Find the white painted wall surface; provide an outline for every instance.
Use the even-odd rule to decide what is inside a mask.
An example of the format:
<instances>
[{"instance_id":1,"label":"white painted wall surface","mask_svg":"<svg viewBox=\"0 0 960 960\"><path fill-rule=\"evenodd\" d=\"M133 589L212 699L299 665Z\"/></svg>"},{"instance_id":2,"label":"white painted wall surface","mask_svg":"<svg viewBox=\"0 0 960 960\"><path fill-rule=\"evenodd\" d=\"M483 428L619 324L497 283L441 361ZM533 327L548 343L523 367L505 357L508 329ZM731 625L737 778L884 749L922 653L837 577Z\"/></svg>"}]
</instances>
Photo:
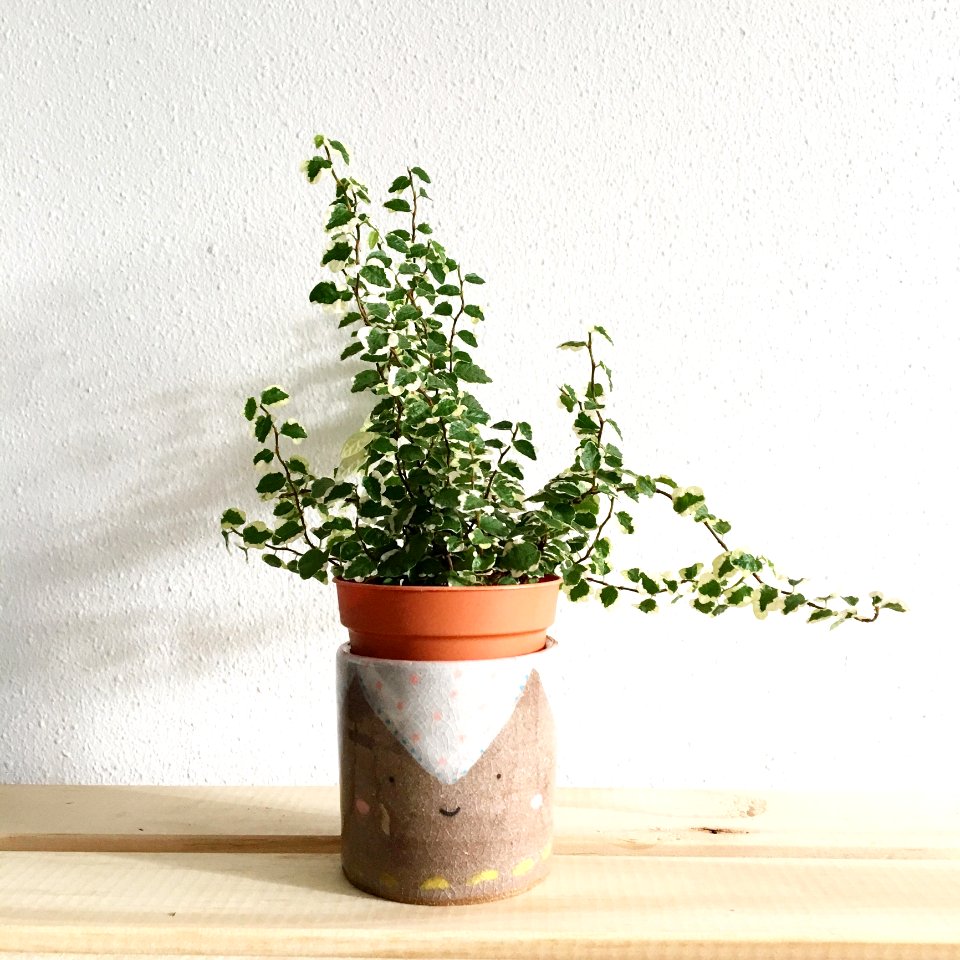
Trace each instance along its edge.
<instances>
[{"instance_id":1,"label":"white painted wall surface","mask_svg":"<svg viewBox=\"0 0 960 960\"><path fill-rule=\"evenodd\" d=\"M274 381L292 387L315 464L329 463L365 413L337 359L344 340L306 299L319 274L325 189L308 187L299 170L316 131L343 138L354 154L354 173L380 193L408 162L432 173L436 235L464 265L486 277L482 358L497 384L482 395L493 412L535 422L544 478L572 449L555 387L577 373L576 358L552 347L599 320L616 336L614 412L635 465L704 487L714 510L735 524L729 541L772 556L787 575L820 575L824 587L857 594L880 588L912 611L830 633L785 617L760 623L746 612L711 621L680 607L647 619L633 610L563 605L554 631L566 657L560 778L566 784L797 788L957 787L957 371L960 305L960 7L942 0L520 3L419 0L331 3L173 0L157 3L5 0L0 9L0 346L3 358L0 488L0 782L324 783L335 780L334 651L341 639L332 592L223 551L217 517L227 504L256 508L242 398ZM640 509L640 534L619 559L663 569L712 555L704 530L674 519L659 501Z\"/></svg>"}]
</instances>

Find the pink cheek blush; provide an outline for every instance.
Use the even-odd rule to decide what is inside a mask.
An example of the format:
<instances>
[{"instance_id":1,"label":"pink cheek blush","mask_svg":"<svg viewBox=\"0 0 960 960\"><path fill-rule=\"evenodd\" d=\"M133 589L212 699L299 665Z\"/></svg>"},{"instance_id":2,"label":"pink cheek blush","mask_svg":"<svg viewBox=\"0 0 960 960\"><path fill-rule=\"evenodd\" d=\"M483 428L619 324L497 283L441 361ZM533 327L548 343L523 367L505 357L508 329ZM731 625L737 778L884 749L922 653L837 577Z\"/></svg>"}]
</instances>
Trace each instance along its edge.
<instances>
[{"instance_id":1,"label":"pink cheek blush","mask_svg":"<svg viewBox=\"0 0 960 960\"><path fill-rule=\"evenodd\" d=\"M361 798L357 798L355 801L355 810L362 816L366 816L370 811L370 807L367 801Z\"/></svg>"}]
</instances>

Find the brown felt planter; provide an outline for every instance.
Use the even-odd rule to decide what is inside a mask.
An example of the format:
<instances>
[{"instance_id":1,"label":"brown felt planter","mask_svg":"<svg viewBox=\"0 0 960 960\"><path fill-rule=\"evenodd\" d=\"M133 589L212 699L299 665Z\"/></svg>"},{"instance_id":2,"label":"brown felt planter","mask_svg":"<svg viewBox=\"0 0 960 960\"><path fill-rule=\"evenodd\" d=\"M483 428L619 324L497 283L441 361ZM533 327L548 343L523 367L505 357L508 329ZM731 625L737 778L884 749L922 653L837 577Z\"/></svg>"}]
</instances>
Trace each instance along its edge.
<instances>
[{"instance_id":1,"label":"brown felt planter","mask_svg":"<svg viewBox=\"0 0 960 960\"><path fill-rule=\"evenodd\" d=\"M388 899L425 904L453 904L493 900L518 894L542 880L550 867L555 757L554 724L543 683L556 652L551 640L542 651L515 657L459 661L418 661L357 656L346 644L337 652L341 775L342 859L345 875L358 888Z\"/></svg>"}]
</instances>

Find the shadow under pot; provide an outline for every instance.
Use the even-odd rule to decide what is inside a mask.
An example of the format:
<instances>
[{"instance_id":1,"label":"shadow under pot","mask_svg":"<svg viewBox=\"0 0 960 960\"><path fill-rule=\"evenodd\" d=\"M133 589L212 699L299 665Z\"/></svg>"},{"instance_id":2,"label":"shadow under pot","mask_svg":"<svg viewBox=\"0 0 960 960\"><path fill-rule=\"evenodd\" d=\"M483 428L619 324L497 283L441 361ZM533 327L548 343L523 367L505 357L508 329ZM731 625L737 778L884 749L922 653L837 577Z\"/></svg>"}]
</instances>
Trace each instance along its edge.
<instances>
[{"instance_id":1,"label":"shadow under pot","mask_svg":"<svg viewBox=\"0 0 960 960\"><path fill-rule=\"evenodd\" d=\"M345 644L337 653L339 711L342 838L342 866L347 879L361 890L392 900L424 904L452 904L488 901L516 895L539 883L549 871L553 829L552 814L555 772L554 722L542 681L556 652L550 639L541 651L514 657L479 660L413 660L358 656Z\"/></svg>"}]
</instances>

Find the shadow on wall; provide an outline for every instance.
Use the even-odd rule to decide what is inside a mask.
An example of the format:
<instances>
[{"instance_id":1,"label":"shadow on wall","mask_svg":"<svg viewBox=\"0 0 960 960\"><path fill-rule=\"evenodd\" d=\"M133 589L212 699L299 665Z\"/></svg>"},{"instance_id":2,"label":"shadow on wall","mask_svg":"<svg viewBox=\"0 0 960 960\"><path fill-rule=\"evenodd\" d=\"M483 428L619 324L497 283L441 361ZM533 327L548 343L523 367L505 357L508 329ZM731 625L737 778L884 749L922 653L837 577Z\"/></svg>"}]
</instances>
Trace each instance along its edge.
<instances>
[{"instance_id":1,"label":"shadow on wall","mask_svg":"<svg viewBox=\"0 0 960 960\"><path fill-rule=\"evenodd\" d=\"M28 460L10 479L14 499L32 486L34 496L20 516L42 533L36 547L21 542L13 585L22 609L31 598L67 589L79 598L114 574L145 575L151 564L167 555L209 545L223 549L218 522L221 511L231 504L268 519L270 511L254 491L259 473L251 459L259 447L241 413L244 399L268 384L219 372L215 383L185 379L159 390L153 384L179 381L162 367L184 365L185 352L203 348L182 340L171 354L168 343L144 344L135 369L128 368L119 341L111 356L101 357L96 343L82 349L33 332L65 326L43 322L39 303L34 317L20 317L27 348L16 330L4 330L8 356L18 356L18 381L32 384L28 392L9 382L6 392L15 409L18 392L26 397L13 417L25 426L14 440ZM294 399L281 412L302 421L310 437L297 449L322 472L335 466L343 440L358 427L365 413L359 402L345 403L352 373L330 350L317 348L317 319L296 322L271 382L281 382Z\"/></svg>"},{"instance_id":2,"label":"shadow on wall","mask_svg":"<svg viewBox=\"0 0 960 960\"><path fill-rule=\"evenodd\" d=\"M303 423L310 438L297 449L321 471L333 468L344 438L356 429L366 412L349 393L350 371L323 335L337 327L314 316L284 323L281 354L257 365L275 367L277 374L241 376L244 351L256 356L252 335L235 333L248 319L225 321L223 340L244 342L220 359L202 356L210 347L209 329L200 333L185 311L167 328L120 314L130 306L129 291L118 293L115 310L101 290L61 287L46 293L28 290L4 310L0 342L12 364L2 387L8 415L0 436L11 457L3 466L0 520L5 555L0 604L6 629L0 647L0 716L13 722L0 737L0 769L9 780L27 775L57 778L57 771L74 769L85 779L101 761L109 769L110 757L90 752L82 764L60 756L64 739L77 746L85 730L104 746L113 733L122 736L127 712L152 714L156 731L146 749L164 750L162 726L183 696L214 694L236 658L291 634L290 605L256 595L258 576L247 576L241 555L227 557L219 531L219 513L232 504L267 519L271 513L254 492L259 470L251 462L258 447L241 412L245 396L280 381L294 398L283 411ZM300 581L269 571L279 597ZM247 670L287 669L253 654ZM216 712L205 705L203 724ZM256 339L272 336L266 324ZM248 686L255 697L257 676Z\"/></svg>"}]
</instances>

